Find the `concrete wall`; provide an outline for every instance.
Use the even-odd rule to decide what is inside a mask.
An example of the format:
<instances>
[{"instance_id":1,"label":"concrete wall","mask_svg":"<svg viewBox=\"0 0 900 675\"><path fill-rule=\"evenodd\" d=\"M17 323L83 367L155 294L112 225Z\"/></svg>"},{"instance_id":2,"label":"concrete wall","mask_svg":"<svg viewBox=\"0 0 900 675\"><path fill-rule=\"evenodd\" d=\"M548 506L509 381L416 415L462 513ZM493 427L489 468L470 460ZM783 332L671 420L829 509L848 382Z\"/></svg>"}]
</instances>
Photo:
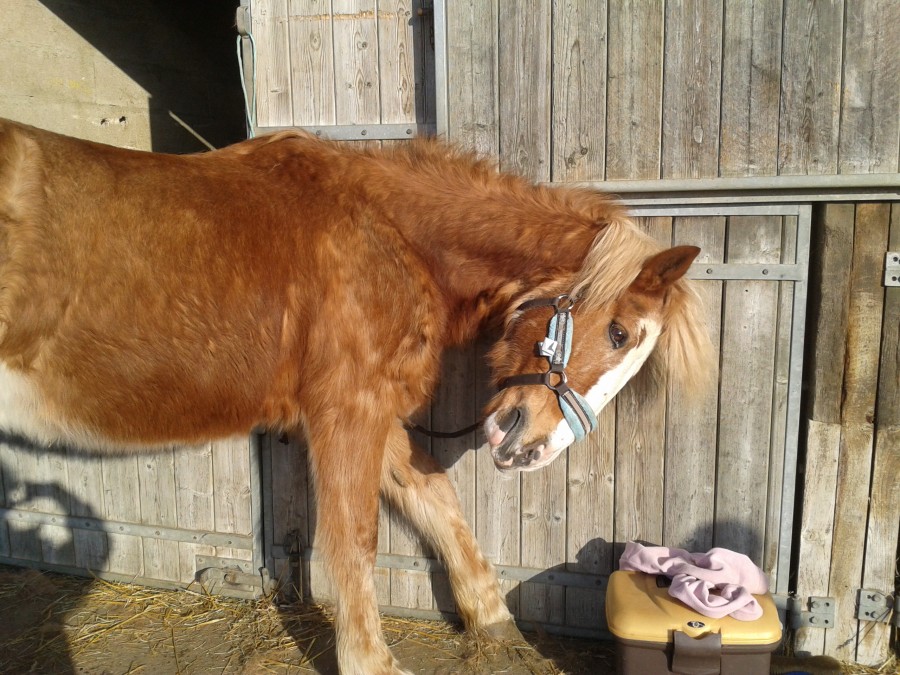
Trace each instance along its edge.
<instances>
[{"instance_id":1,"label":"concrete wall","mask_svg":"<svg viewBox=\"0 0 900 675\"><path fill-rule=\"evenodd\" d=\"M168 152L194 152L205 148L174 116L218 147L244 138L243 104L235 46L234 12L239 0L0 0L0 23L3 27L3 39L0 43L0 116L36 126L113 145Z\"/></svg>"}]
</instances>

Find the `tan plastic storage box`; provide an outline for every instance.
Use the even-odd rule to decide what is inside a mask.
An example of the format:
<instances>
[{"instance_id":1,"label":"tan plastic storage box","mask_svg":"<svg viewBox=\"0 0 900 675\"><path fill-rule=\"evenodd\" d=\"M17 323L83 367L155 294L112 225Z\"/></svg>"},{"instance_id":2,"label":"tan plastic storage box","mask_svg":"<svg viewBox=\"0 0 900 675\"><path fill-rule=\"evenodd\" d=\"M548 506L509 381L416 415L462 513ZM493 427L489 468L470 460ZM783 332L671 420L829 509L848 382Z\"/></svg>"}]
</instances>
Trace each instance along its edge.
<instances>
[{"instance_id":1,"label":"tan plastic storage box","mask_svg":"<svg viewBox=\"0 0 900 675\"><path fill-rule=\"evenodd\" d=\"M617 571L611 575L606 598L606 613L609 629L617 639L617 675L765 675L769 673L771 653L781 644L782 628L774 602L769 595L755 596L763 609L763 617L753 621L742 621L729 617L715 619L702 615L668 595L667 578L630 571Z\"/></svg>"}]
</instances>

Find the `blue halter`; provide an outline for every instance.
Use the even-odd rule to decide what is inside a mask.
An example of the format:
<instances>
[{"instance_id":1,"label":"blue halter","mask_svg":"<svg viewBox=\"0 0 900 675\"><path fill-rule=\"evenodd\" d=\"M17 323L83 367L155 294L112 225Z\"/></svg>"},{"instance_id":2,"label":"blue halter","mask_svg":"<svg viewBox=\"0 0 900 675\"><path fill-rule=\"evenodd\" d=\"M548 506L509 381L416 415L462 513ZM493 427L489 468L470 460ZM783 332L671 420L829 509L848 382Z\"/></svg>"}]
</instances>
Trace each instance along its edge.
<instances>
[{"instance_id":1,"label":"blue halter","mask_svg":"<svg viewBox=\"0 0 900 675\"><path fill-rule=\"evenodd\" d=\"M591 407L583 397L568 386L565 369L571 352L574 321L570 313L575 301L567 295L561 295L554 298L542 298L526 301L518 307L518 311L524 311L537 307L552 307L555 313L549 322L546 337L537 344L538 353L548 359L549 369L543 373L516 374L500 382L500 389L523 385L544 385L555 393L562 413L577 440L581 440L597 426L597 419Z\"/></svg>"}]
</instances>

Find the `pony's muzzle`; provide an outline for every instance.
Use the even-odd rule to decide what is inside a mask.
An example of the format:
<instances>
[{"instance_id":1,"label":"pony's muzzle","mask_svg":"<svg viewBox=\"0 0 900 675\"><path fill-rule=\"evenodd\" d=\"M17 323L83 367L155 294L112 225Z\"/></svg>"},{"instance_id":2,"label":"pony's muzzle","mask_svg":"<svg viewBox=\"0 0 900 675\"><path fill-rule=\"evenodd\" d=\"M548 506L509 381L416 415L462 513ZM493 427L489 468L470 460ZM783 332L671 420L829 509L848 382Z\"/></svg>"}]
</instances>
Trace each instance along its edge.
<instances>
[{"instance_id":1,"label":"pony's muzzle","mask_svg":"<svg viewBox=\"0 0 900 675\"><path fill-rule=\"evenodd\" d=\"M491 454L496 466L501 470L518 469L523 468L534 461L538 460L543 450L543 445L538 445L522 447L521 442L526 426L526 410L517 407L504 412L498 412L490 416L485 423L485 434L491 448Z\"/></svg>"},{"instance_id":2,"label":"pony's muzzle","mask_svg":"<svg viewBox=\"0 0 900 675\"><path fill-rule=\"evenodd\" d=\"M498 449L492 449L492 455L496 467L502 471L525 470L533 469L543 465L547 449L545 443L534 443L526 446L522 446L514 448L510 451L502 453L497 452Z\"/></svg>"}]
</instances>

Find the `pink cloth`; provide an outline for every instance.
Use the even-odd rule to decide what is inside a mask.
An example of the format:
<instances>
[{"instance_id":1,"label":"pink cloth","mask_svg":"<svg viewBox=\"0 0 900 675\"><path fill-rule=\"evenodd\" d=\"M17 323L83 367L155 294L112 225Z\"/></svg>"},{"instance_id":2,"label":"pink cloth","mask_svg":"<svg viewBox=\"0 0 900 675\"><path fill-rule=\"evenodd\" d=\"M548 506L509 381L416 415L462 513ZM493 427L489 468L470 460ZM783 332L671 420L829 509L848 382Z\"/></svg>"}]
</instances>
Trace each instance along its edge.
<instances>
[{"instance_id":1,"label":"pink cloth","mask_svg":"<svg viewBox=\"0 0 900 675\"><path fill-rule=\"evenodd\" d=\"M669 594L705 616L720 618L730 615L739 620L755 620L762 616L762 608L752 595L768 593L769 586L766 574L745 555L723 548L714 548L706 553L691 553L682 549L666 547L645 547L635 542L628 542L620 560L620 569L668 576L672 579Z\"/></svg>"}]
</instances>

